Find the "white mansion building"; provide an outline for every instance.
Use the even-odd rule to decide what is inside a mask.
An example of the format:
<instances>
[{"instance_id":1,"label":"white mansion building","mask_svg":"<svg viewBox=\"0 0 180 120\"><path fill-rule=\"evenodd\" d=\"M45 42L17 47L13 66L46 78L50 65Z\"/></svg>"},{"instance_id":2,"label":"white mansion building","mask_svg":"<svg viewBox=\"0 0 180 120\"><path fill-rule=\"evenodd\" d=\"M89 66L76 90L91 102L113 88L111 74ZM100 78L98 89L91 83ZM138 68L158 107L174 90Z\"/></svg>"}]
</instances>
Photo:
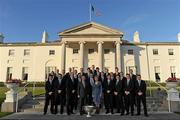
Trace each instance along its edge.
<instances>
[{"instance_id":1,"label":"white mansion building","mask_svg":"<svg viewBox=\"0 0 180 120\"><path fill-rule=\"evenodd\" d=\"M42 42L40 43L33 42L29 43L28 42L22 43L4 43L3 40L4 37L1 33L0 38L0 81L6 81L7 79L14 78L31 81L44 81L48 73L52 71L59 69L60 72L64 70L67 72L69 67L73 67L79 71L80 68L84 68L86 70L88 66L94 65L102 70L106 67L110 72L114 72L116 66L123 72L128 74L129 69L133 69L135 73L141 74L143 79L163 82L169 77L173 76L180 77L180 34L178 38L179 42L140 42L138 31L134 33L133 42L128 41L123 39L124 33L120 31L99 24L94 22L89 22L66 30L62 32L58 33L59 40L52 42L48 42L48 34L45 32L43 33Z\"/></svg>"}]
</instances>

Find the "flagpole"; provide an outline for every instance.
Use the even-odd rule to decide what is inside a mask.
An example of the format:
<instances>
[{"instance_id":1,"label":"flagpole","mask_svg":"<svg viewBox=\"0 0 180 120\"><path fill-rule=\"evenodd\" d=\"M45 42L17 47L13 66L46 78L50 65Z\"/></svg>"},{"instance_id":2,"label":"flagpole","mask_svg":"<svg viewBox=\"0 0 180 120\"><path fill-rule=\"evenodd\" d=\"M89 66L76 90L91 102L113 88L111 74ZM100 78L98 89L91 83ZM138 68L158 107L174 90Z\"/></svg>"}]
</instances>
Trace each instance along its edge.
<instances>
[{"instance_id":1,"label":"flagpole","mask_svg":"<svg viewBox=\"0 0 180 120\"><path fill-rule=\"evenodd\" d=\"M89 3L89 20L90 22L92 17L91 14L92 16L91 11L91 3Z\"/></svg>"}]
</instances>

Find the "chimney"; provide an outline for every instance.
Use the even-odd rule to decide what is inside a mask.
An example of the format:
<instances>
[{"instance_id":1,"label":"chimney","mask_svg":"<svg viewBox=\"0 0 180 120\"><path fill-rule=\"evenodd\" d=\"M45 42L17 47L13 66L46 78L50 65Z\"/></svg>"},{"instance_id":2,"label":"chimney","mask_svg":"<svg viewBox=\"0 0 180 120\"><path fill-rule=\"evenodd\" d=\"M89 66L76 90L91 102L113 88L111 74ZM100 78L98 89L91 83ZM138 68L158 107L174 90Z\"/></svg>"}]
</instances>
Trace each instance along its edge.
<instances>
[{"instance_id":1,"label":"chimney","mask_svg":"<svg viewBox=\"0 0 180 120\"><path fill-rule=\"evenodd\" d=\"M4 36L1 32L0 34L0 43L3 43L4 41Z\"/></svg>"},{"instance_id":2,"label":"chimney","mask_svg":"<svg viewBox=\"0 0 180 120\"><path fill-rule=\"evenodd\" d=\"M48 34L45 30L42 35L42 39L41 43L46 43L48 40Z\"/></svg>"},{"instance_id":3,"label":"chimney","mask_svg":"<svg viewBox=\"0 0 180 120\"><path fill-rule=\"evenodd\" d=\"M140 43L140 40L138 31L137 30L134 34L133 39L134 42L136 43Z\"/></svg>"},{"instance_id":4,"label":"chimney","mask_svg":"<svg viewBox=\"0 0 180 120\"><path fill-rule=\"evenodd\" d=\"M178 42L180 42L180 34L179 32L177 36Z\"/></svg>"}]
</instances>

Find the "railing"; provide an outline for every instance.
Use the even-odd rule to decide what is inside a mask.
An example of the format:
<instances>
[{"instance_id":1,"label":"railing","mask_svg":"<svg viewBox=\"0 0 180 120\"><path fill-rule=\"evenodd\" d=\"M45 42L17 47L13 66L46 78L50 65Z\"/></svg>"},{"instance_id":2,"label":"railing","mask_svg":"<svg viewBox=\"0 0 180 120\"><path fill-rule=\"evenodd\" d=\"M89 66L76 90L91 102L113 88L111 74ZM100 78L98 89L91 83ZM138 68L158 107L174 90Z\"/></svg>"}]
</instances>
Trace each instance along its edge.
<instances>
[{"instance_id":1,"label":"railing","mask_svg":"<svg viewBox=\"0 0 180 120\"><path fill-rule=\"evenodd\" d=\"M165 90L168 96L168 98L170 97L168 93L168 89L160 84L154 81L150 81L154 83L164 90ZM169 98L168 101L168 112L171 112L171 100Z\"/></svg>"},{"instance_id":2,"label":"railing","mask_svg":"<svg viewBox=\"0 0 180 120\"><path fill-rule=\"evenodd\" d=\"M18 111L19 99L19 92L26 88L27 85L28 87L29 83L26 83L21 89L17 90L16 105L16 114Z\"/></svg>"}]
</instances>

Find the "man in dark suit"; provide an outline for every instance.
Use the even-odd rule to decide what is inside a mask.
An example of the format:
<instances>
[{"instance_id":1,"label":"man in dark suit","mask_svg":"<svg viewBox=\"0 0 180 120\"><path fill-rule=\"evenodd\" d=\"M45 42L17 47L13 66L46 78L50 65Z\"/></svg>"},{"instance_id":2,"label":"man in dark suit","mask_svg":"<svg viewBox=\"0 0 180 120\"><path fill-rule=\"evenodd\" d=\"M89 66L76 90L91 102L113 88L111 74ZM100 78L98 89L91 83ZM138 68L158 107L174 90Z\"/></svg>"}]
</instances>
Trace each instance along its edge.
<instances>
[{"instance_id":1,"label":"man in dark suit","mask_svg":"<svg viewBox=\"0 0 180 120\"><path fill-rule=\"evenodd\" d=\"M147 114L146 99L146 85L145 81L141 80L141 75L137 75L137 80L135 84L135 90L137 101L137 115L140 115L141 111L141 102L142 102L144 110L144 114L147 118L148 114Z\"/></svg>"},{"instance_id":2,"label":"man in dark suit","mask_svg":"<svg viewBox=\"0 0 180 120\"><path fill-rule=\"evenodd\" d=\"M120 77L118 74L116 77L115 88L114 92L115 98L116 103L117 113L120 113L120 108L121 110L121 115L124 115L124 104L123 97L124 93L123 88L124 81L120 79Z\"/></svg>"},{"instance_id":3,"label":"man in dark suit","mask_svg":"<svg viewBox=\"0 0 180 120\"><path fill-rule=\"evenodd\" d=\"M63 75L59 73L57 73L58 81L57 85L58 83L58 98L57 102L59 102L56 104L60 105L60 114L63 114L64 108L66 97L65 83L66 81L65 82L65 77L61 76Z\"/></svg>"},{"instance_id":4,"label":"man in dark suit","mask_svg":"<svg viewBox=\"0 0 180 120\"><path fill-rule=\"evenodd\" d=\"M73 111L74 107L77 94L77 87L78 81L75 79L74 78L73 72L68 72L70 73L66 74L66 94L67 108L67 113L68 115L73 114L74 114Z\"/></svg>"},{"instance_id":5,"label":"man in dark suit","mask_svg":"<svg viewBox=\"0 0 180 120\"><path fill-rule=\"evenodd\" d=\"M137 80L136 79L136 75L134 74L132 69L129 70L130 75L130 79L134 82L134 87ZM135 92L135 89L133 93L133 99L135 107L137 104Z\"/></svg>"},{"instance_id":6,"label":"man in dark suit","mask_svg":"<svg viewBox=\"0 0 180 120\"><path fill-rule=\"evenodd\" d=\"M129 108L131 108L131 114L133 117L134 113L134 105L133 98L134 86L134 82L133 82L131 78L130 80L130 74L126 74L126 80L124 82L124 93L125 105L126 115L129 115Z\"/></svg>"},{"instance_id":7,"label":"man in dark suit","mask_svg":"<svg viewBox=\"0 0 180 120\"><path fill-rule=\"evenodd\" d=\"M83 68L80 68L80 73L79 71L78 76L80 76L80 77L84 75L85 77L86 73L85 73Z\"/></svg>"},{"instance_id":8,"label":"man in dark suit","mask_svg":"<svg viewBox=\"0 0 180 120\"><path fill-rule=\"evenodd\" d=\"M97 74L95 68L95 66L93 64L91 68L93 76L95 76Z\"/></svg>"},{"instance_id":9,"label":"man in dark suit","mask_svg":"<svg viewBox=\"0 0 180 120\"><path fill-rule=\"evenodd\" d=\"M51 102L50 111L53 115L54 113L54 101L55 103L54 99L55 91L54 86L53 75L49 74L48 79L45 84L45 102L44 111L44 115L46 115L49 103L50 102Z\"/></svg>"},{"instance_id":10,"label":"man in dark suit","mask_svg":"<svg viewBox=\"0 0 180 120\"><path fill-rule=\"evenodd\" d=\"M104 78L107 79L107 77L110 73L109 74L109 70L110 69L106 68L105 67Z\"/></svg>"},{"instance_id":11,"label":"man in dark suit","mask_svg":"<svg viewBox=\"0 0 180 120\"><path fill-rule=\"evenodd\" d=\"M104 82L104 101L106 110L106 114L108 114L110 111L109 110L111 109L111 114L113 114L113 102L114 88L114 83L112 79L111 81L111 77L112 76L108 75L106 80Z\"/></svg>"},{"instance_id":12,"label":"man in dark suit","mask_svg":"<svg viewBox=\"0 0 180 120\"><path fill-rule=\"evenodd\" d=\"M85 74L86 78L86 81L89 87L89 92L88 101L88 105L92 105L92 98L93 100L92 95L92 87L90 83L90 78L93 76L92 71L89 66L87 69L87 73Z\"/></svg>"},{"instance_id":13,"label":"man in dark suit","mask_svg":"<svg viewBox=\"0 0 180 120\"><path fill-rule=\"evenodd\" d=\"M78 85L78 92L77 90L78 97L80 100L80 115L84 114L83 106L87 104L88 104L89 92L89 86L86 80L86 76L84 75L82 75L81 78L81 80Z\"/></svg>"}]
</instances>

